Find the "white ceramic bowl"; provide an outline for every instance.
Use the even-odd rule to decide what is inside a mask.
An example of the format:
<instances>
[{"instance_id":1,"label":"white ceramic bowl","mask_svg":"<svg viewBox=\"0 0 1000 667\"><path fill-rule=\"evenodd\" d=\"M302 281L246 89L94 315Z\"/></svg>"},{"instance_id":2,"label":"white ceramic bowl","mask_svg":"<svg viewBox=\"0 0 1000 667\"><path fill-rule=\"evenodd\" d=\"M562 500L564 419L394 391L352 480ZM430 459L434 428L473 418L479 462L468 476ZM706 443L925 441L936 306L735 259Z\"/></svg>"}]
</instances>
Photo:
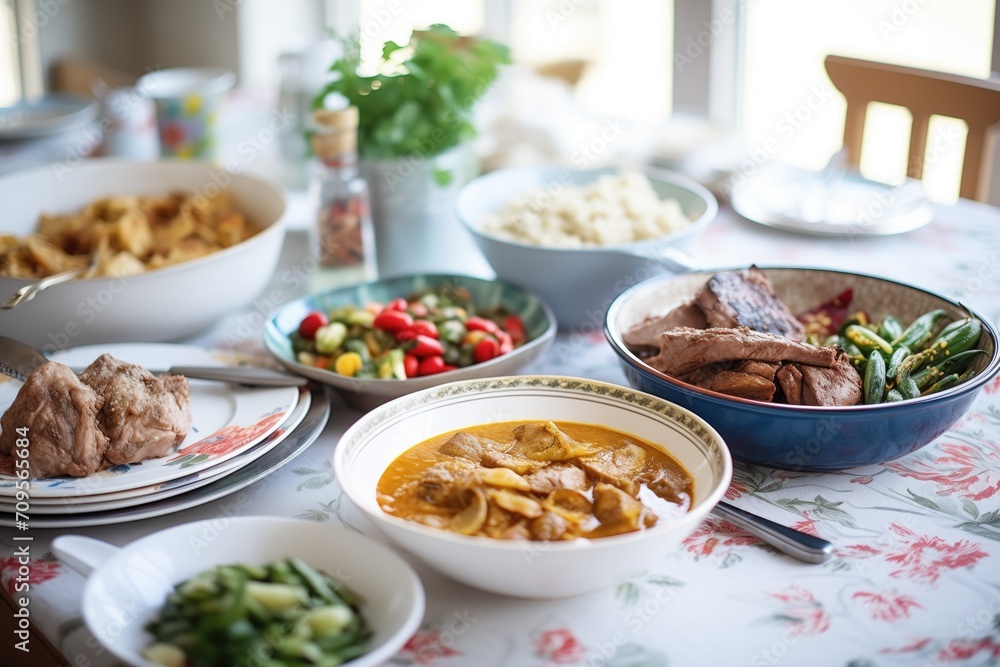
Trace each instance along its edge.
<instances>
[{"instance_id":1,"label":"white ceramic bowl","mask_svg":"<svg viewBox=\"0 0 1000 667\"><path fill-rule=\"evenodd\" d=\"M564 186L585 186L603 175L623 171L615 167L581 170L552 166L504 168L477 178L464 187L457 201L457 217L472 234L479 248L499 278L539 294L553 309L561 327L589 327L594 331L601 331L606 310L614 298L628 287L663 271L679 268L677 255L691 236L699 232L714 219L718 211L718 202L706 188L685 176L657 170L643 170L661 199L675 198L692 223L681 231L654 239L616 246L574 249L545 247L506 240L481 231L482 221L519 195L536 191L553 192Z\"/></svg>"},{"instance_id":2,"label":"white ceramic bowl","mask_svg":"<svg viewBox=\"0 0 1000 667\"><path fill-rule=\"evenodd\" d=\"M444 574L466 584L500 594L530 598L555 598L575 595L611 586L645 569L678 547L721 499L731 480L732 464L728 449L718 433L696 415L654 396L607 383L556 376L519 376L451 383L399 398L368 413L345 433L334 452L333 465L336 477L345 494L393 541ZM528 419L544 419L603 425L642 438L669 451L694 478L694 499L691 511L673 521L663 521L645 531L592 540L582 539L558 543L510 541L459 535L395 517L382 511L376 499L376 485L385 470L399 454L431 436L477 424Z\"/></svg>"},{"instance_id":3,"label":"white ceramic bowl","mask_svg":"<svg viewBox=\"0 0 1000 667\"><path fill-rule=\"evenodd\" d=\"M95 539L79 536L62 536L53 541L53 550L58 558L89 578L83 592L83 618L92 634L119 659L138 667L156 667L142 657L142 652L154 639L143 627L155 617L174 585L216 565L239 563L261 565L294 556L341 579L363 598L362 612L373 632L368 653L350 662L352 667L368 667L388 661L406 642L422 621L425 603L423 588L413 569L391 550L348 528L324 526L312 522L270 517L242 517L229 519L214 519L179 525L147 536L120 549Z\"/></svg>"},{"instance_id":4,"label":"white ceramic bowl","mask_svg":"<svg viewBox=\"0 0 1000 667\"><path fill-rule=\"evenodd\" d=\"M3 233L25 235L35 231L40 213L73 213L100 196L167 193L174 190L211 193L222 186L232 192L239 210L263 230L249 239L208 256L124 279L102 278L75 281L52 287L12 310L0 311L0 332L50 353L61 348L97 343L167 341L190 335L218 321L220 317L249 303L267 285L277 263L283 242L285 201L283 186L270 181L193 162L144 162L96 158L64 170L49 166L0 177L0 199L4 207ZM32 281L0 276L0 301Z\"/></svg>"}]
</instances>

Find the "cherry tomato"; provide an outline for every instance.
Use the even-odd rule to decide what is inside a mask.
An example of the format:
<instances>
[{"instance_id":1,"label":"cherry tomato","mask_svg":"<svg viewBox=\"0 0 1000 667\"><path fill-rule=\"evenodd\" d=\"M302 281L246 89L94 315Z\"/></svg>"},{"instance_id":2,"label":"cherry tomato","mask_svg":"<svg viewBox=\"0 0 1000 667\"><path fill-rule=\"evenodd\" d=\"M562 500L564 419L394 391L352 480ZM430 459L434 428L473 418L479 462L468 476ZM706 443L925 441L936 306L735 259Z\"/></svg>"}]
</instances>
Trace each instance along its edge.
<instances>
[{"instance_id":1,"label":"cherry tomato","mask_svg":"<svg viewBox=\"0 0 1000 667\"><path fill-rule=\"evenodd\" d=\"M412 341L416 339L417 334L411 326L410 328L406 328L396 332L395 336L395 340L399 343L404 343L410 341Z\"/></svg>"},{"instance_id":2,"label":"cherry tomato","mask_svg":"<svg viewBox=\"0 0 1000 667\"><path fill-rule=\"evenodd\" d=\"M504 319L502 329L508 333L512 337L512 342L516 345L525 342L526 336L524 325L520 317L516 315L509 315Z\"/></svg>"},{"instance_id":3,"label":"cherry tomato","mask_svg":"<svg viewBox=\"0 0 1000 667\"><path fill-rule=\"evenodd\" d=\"M424 335L436 339L440 338L437 326L432 321L424 319L417 319L409 329L417 334Z\"/></svg>"},{"instance_id":4,"label":"cherry tomato","mask_svg":"<svg viewBox=\"0 0 1000 667\"><path fill-rule=\"evenodd\" d=\"M423 376L433 375L447 371L449 365L445 363L442 356L437 355L435 356L430 356L420 360L418 368L418 375Z\"/></svg>"},{"instance_id":5,"label":"cherry tomato","mask_svg":"<svg viewBox=\"0 0 1000 667\"><path fill-rule=\"evenodd\" d=\"M505 354L513 350L514 345L513 344L512 336L504 331L500 331L497 335L499 343L499 354Z\"/></svg>"},{"instance_id":6,"label":"cherry tomato","mask_svg":"<svg viewBox=\"0 0 1000 667\"><path fill-rule=\"evenodd\" d=\"M480 330L495 334L499 331L499 326L493 321L486 318L475 316L467 318L465 325L469 331Z\"/></svg>"},{"instance_id":7,"label":"cherry tomato","mask_svg":"<svg viewBox=\"0 0 1000 667\"><path fill-rule=\"evenodd\" d=\"M443 355L445 350L444 345L438 340L425 335L417 334L414 338L415 344L407 350L409 353L421 358Z\"/></svg>"},{"instance_id":8,"label":"cherry tomato","mask_svg":"<svg viewBox=\"0 0 1000 667\"><path fill-rule=\"evenodd\" d=\"M403 312L407 310L408 304L406 300L402 298L396 298L389 302L386 307L386 310L390 310Z\"/></svg>"},{"instance_id":9,"label":"cherry tomato","mask_svg":"<svg viewBox=\"0 0 1000 667\"><path fill-rule=\"evenodd\" d=\"M500 345L496 339L487 337L479 341L475 346L472 353L473 360L477 363L482 363L494 358L500 354Z\"/></svg>"},{"instance_id":10,"label":"cherry tomato","mask_svg":"<svg viewBox=\"0 0 1000 667\"><path fill-rule=\"evenodd\" d=\"M301 321L298 330L299 334L306 340L314 340L316 332L319 328L328 324L328 319L326 315L319 311L312 311Z\"/></svg>"},{"instance_id":11,"label":"cherry tomato","mask_svg":"<svg viewBox=\"0 0 1000 667\"><path fill-rule=\"evenodd\" d=\"M412 327L413 319L408 313L387 308L377 315L373 323L374 327L393 333Z\"/></svg>"},{"instance_id":12,"label":"cherry tomato","mask_svg":"<svg viewBox=\"0 0 1000 667\"><path fill-rule=\"evenodd\" d=\"M407 378L412 378L418 376L419 360L416 356L410 354L406 354L403 361L404 373Z\"/></svg>"},{"instance_id":13,"label":"cherry tomato","mask_svg":"<svg viewBox=\"0 0 1000 667\"><path fill-rule=\"evenodd\" d=\"M428 310L423 304L419 302L415 302L409 306L409 310L410 314L417 318L422 318L427 316Z\"/></svg>"}]
</instances>

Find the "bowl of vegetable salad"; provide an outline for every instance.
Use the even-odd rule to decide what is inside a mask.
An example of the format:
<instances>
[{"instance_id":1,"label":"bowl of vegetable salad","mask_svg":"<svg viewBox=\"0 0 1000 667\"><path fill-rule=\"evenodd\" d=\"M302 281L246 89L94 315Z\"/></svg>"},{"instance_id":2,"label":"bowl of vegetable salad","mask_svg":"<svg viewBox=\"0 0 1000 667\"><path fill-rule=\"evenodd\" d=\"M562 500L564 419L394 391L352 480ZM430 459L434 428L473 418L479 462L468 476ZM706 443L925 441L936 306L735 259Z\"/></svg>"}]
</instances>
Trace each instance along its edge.
<instances>
[{"instance_id":1,"label":"bowl of vegetable salad","mask_svg":"<svg viewBox=\"0 0 1000 667\"><path fill-rule=\"evenodd\" d=\"M292 371L333 386L354 406L365 411L397 397L446 382L513 374L544 353L555 337L557 322L549 306L532 292L500 281L445 274L398 277L304 297L281 306L270 315L264 329L264 344L277 361Z\"/></svg>"}]
</instances>

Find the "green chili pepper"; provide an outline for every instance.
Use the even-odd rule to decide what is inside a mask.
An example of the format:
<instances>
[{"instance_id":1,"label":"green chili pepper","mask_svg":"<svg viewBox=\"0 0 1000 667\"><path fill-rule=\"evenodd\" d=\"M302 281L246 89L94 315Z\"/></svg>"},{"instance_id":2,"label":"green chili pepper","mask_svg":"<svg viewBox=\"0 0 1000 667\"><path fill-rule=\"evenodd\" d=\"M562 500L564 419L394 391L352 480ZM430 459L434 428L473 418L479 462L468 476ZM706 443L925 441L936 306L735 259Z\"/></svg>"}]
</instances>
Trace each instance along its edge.
<instances>
[{"instance_id":1,"label":"green chili pepper","mask_svg":"<svg viewBox=\"0 0 1000 667\"><path fill-rule=\"evenodd\" d=\"M914 350L920 350L931 338L939 320L947 315L944 310L937 309L922 315L914 320L898 337L891 341L892 348L902 345Z\"/></svg>"},{"instance_id":2,"label":"green chili pepper","mask_svg":"<svg viewBox=\"0 0 1000 667\"><path fill-rule=\"evenodd\" d=\"M928 395L951 387L957 385L960 381L960 376L957 374L951 374L938 380L927 389L920 395Z\"/></svg>"},{"instance_id":3,"label":"green chili pepper","mask_svg":"<svg viewBox=\"0 0 1000 667\"><path fill-rule=\"evenodd\" d=\"M877 350L883 355L887 357L893 353L893 346L883 339L876 333L865 327L860 325L850 325L845 329L844 336L858 347L864 355L868 355L873 351Z\"/></svg>"},{"instance_id":4,"label":"green chili pepper","mask_svg":"<svg viewBox=\"0 0 1000 667\"><path fill-rule=\"evenodd\" d=\"M880 403L883 399L886 388L886 367L885 362L879 350L873 350L868 357L864 378L864 403L869 404Z\"/></svg>"},{"instance_id":5,"label":"green chili pepper","mask_svg":"<svg viewBox=\"0 0 1000 667\"><path fill-rule=\"evenodd\" d=\"M878 333L884 339L888 341L896 340L903 332L903 328L899 320L889 314L881 322Z\"/></svg>"}]
</instances>

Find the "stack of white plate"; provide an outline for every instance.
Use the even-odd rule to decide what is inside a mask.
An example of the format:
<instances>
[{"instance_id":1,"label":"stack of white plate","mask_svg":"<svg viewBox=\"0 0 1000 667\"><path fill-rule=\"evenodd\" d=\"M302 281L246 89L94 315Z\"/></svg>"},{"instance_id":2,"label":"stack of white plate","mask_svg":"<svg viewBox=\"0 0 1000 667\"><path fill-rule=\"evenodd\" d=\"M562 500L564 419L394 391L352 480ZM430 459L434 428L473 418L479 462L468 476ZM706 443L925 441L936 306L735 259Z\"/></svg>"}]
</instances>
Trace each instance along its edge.
<instances>
[{"instance_id":1,"label":"stack of white plate","mask_svg":"<svg viewBox=\"0 0 1000 667\"><path fill-rule=\"evenodd\" d=\"M27 490L18 487L13 457L0 454L0 525L12 527L19 521L28 521L33 528L81 527L149 518L193 507L239 490L284 465L311 444L321 432L330 414L329 400L324 390L306 387L254 388L190 379L192 426L187 437L172 454L134 464L114 466L84 478L63 477L31 479ZM198 347L160 344L122 344L118 345L81 347L57 353L52 358L75 367L85 366L103 353L156 370L178 365L223 365L209 352ZM7 410L22 384L12 380L0 386L0 414ZM32 436L29 428L27 435L29 449Z\"/></svg>"}]
</instances>

